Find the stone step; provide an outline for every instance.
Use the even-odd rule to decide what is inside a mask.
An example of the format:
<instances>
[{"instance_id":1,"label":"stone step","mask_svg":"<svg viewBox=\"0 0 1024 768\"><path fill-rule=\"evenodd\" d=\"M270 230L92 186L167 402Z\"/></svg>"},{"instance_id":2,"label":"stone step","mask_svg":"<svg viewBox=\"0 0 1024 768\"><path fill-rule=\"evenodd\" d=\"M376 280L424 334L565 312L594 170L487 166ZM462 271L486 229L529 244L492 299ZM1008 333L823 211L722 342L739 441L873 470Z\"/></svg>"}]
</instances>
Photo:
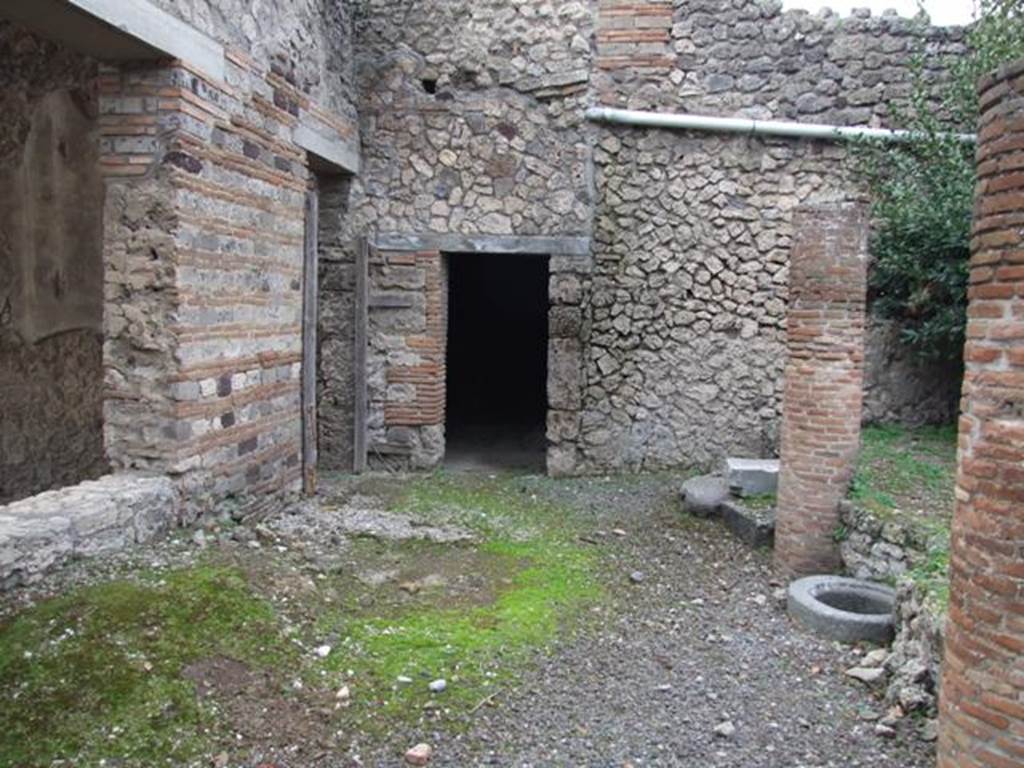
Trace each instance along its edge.
<instances>
[{"instance_id":1,"label":"stone step","mask_svg":"<svg viewBox=\"0 0 1024 768\"><path fill-rule=\"evenodd\" d=\"M720 504L720 513L725 524L735 537L752 547L769 547L773 545L775 525L775 509L754 510L744 506L741 501L733 499L727 499Z\"/></svg>"},{"instance_id":2,"label":"stone step","mask_svg":"<svg viewBox=\"0 0 1024 768\"><path fill-rule=\"evenodd\" d=\"M734 458L730 457L725 460L724 474L728 488L734 494L741 497L768 494L774 494L777 490L779 467L779 459L762 459Z\"/></svg>"}]
</instances>

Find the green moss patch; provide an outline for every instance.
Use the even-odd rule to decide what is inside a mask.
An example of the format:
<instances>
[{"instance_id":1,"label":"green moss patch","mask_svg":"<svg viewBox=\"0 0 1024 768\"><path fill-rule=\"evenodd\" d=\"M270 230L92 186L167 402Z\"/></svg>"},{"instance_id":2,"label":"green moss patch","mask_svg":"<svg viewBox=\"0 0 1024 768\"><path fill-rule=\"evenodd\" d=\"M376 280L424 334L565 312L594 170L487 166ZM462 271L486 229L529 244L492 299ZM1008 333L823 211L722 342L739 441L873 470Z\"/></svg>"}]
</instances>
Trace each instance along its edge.
<instances>
[{"instance_id":1,"label":"green moss patch","mask_svg":"<svg viewBox=\"0 0 1024 768\"><path fill-rule=\"evenodd\" d=\"M926 543L927 553L910 571L909 576L919 585L926 599L939 611L944 611L948 601L948 575L950 526L954 505L957 435L955 425L909 429L890 425L867 427L862 434L862 447L850 495L853 501L882 520L895 522L913 531L917 539Z\"/></svg>"},{"instance_id":2,"label":"green moss patch","mask_svg":"<svg viewBox=\"0 0 1024 768\"><path fill-rule=\"evenodd\" d=\"M85 588L30 609L0 629L0 692L6 705L0 709L0 765L48 765L56 758L73 759L77 765L95 765L102 759L119 758L139 765L180 764L204 749L205 734L217 728L217 713L198 702L193 684L180 676L186 665L205 656L222 655L269 668L279 668L291 660L293 653L282 639L270 604L253 596L237 572L214 568L198 568L164 574L144 574L137 580L116 581Z\"/></svg>"},{"instance_id":3,"label":"green moss patch","mask_svg":"<svg viewBox=\"0 0 1024 768\"><path fill-rule=\"evenodd\" d=\"M895 514L921 519L927 518L948 521L952 516L956 461L956 426L950 426L909 429L893 426L874 426L865 428L862 434L862 446L850 497L860 505L883 516Z\"/></svg>"},{"instance_id":4,"label":"green moss patch","mask_svg":"<svg viewBox=\"0 0 1024 768\"><path fill-rule=\"evenodd\" d=\"M455 610L433 601L391 611L385 616L354 616L347 611L329 615L321 622L321 631L345 638L338 651L323 664L337 684L347 683L353 691L353 704L349 714L365 729L389 729L395 720L406 721L433 706L456 718L470 713L475 705L512 681L533 652L554 640L584 604L601 596L593 577L591 557L578 549L558 543L490 541L481 550L495 560L502 572L510 561L518 564L515 574L490 588L494 590L493 602ZM436 696L429 691L428 682L441 677L449 684L446 691Z\"/></svg>"},{"instance_id":5,"label":"green moss patch","mask_svg":"<svg viewBox=\"0 0 1024 768\"><path fill-rule=\"evenodd\" d=\"M739 502L745 507L751 510L758 511L764 511L776 508L776 493L765 493L745 496Z\"/></svg>"},{"instance_id":6,"label":"green moss patch","mask_svg":"<svg viewBox=\"0 0 1024 768\"><path fill-rule=\"evenodd\" d=\"M469 714L484 700L512 683L533 652L550 644L578 618L583 607L601 597L602 590L596 577L597 555L574 542L579 521L571 508L545 500L543 482L519 477L439 474L414 480L393 501L393 509L429 520L458 524L478 532L483 540L470 563L479 569L490 599L452 609L442 588L432 598L395 603L370 615L349 610L327 615L321 623L321 632L345 638L339 651L324 664L338 684L345 681L354 692L350 714L363 729L385 729L427 711L439 711L456 720ZM447 558L459 557L457 547L446 555L420 543L416 554L400 559L418 573L426 561L432 573L445 573ZM427 683L442 678L449 684L444 693L431 694ZM434 554L434 559L423 559L423 552ZM404 571L394 581L409 577Z\"/></svg>"},{"instance_id":7,"label":"green moss patch","mask_svg":"<svg viewBox=\"0 0 1024 768\"><path fill-rule=\"evenodd\" d=\"M384 501L424 522L455 523L474 531L475 541L455 544L358 539L345 548L337 568L313 569L297 547L215 546L197 566L162 572L134 572L121 579L81 588L23 611L0 628L0 765L47 766L61 758L77 765L113 764L135 766L203 764L223 749L239 759L278 745L336 743L364 734L378 736L428 720L458 725L489 697L514 684L533 656L576 626L586 606L601 598L600 547L578 543L580 520L575 506L551 500L549 480L441 474L391 483ZM436 695L427 689L429 681L445 678L448 690ZM348 701L334 696L343 684L351 689Z\"/></svg>"}]
</instances>

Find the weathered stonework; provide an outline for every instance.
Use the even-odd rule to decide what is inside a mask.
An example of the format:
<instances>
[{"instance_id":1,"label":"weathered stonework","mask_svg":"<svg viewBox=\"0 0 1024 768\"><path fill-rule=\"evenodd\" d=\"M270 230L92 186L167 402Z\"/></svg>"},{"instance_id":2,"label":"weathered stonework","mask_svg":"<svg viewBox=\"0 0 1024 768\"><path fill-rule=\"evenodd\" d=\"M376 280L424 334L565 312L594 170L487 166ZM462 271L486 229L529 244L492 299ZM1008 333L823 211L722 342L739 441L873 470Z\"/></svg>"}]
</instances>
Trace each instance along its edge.
<instances>
[{"instance_id":1,"label":"weathered stonework","mask_svg":"<svg viewBox=\"0 0 1024 768\"><path fill-rule=\"evenodd\" d=\"M102 440L102 292L101 239L103 184L98 169L96 102L93 86L96 64L6 22L0 22L0 53L5 73L0 112L0 503L103 474L107 467Z\"/></svg>"},{"instance_id":2,"label":"weathered stonework","mask_svg":"<svg viewBox=\"0 0 1024 768\"><path fill-rule=\"evenodd\" d=\"M357 67L365 166L353 189L349 236L366 235L593 235L592 261L577 277L584 300L566 310L551 296L549 467L572 473L716 465L724 455L775 455L778 449L792 211L800 205L858 197L844 146L833 143L606 127L583 120L588 103L704 113L884 125L889 101L907 94L909 52L919 45L954 54L963 48L962 30L923 29L902 18L783 12L772 3L638 2L418 3L411 8L390 0L365 0L355 8ZM888 342L874 354L868 413L914 422L939 418L939 397L920 399L906 385L907 377L884 377L881 367L899 356ZM325 410L327 462L344 455L351 414ZM345 311L328 316L322 330L332 339L345 338ZM583 367L562 377L566 353Z\"/></svg>"},{"instance_id":3,"label":"weathered stonework","mask_svg":"<svg viewBox=\"0 0 1024 768\"><path fill-rule=\"evenodd\" d=\"M318 0L265 0L257 4L248 0L151 0L157 6L217 40L239 51L271 73L271 79L281 86L292 86L303 97L311 99L315 108L323 108L323 117L333 120L331 113L350 123L355 116L354 98L351 2L322 2ZM288 97L275 95L274 102L280 103Z\"/></svg>"},{"instance_id":4,"label":"weathered stonework","mask_svg":"<svg viewBox=\"0 0 1024 768\"><path fill-rule=\"evenodd\" d=\"M916 358L901 340L899 326L895 321L873 316L869 308L865 340L864 404L863 419L865 423L918 426L924 424L950 424L957 415L962 368L959 364L925 362Z\"/></svg>"},{"instance_id":5,"label":"weathered stonework","mask_svg":"<svg viewBox=\"0 0 1024 768\"><path fill-rule=\"evenodd\" d=\"M864 124L885 123L888 101L906 95L908 51L921 43L953 54L962 48L961 32L922 29L898 18L784 13L773 3L664 0L444 1L362 0L352 3L157 0L156 5L203 34L209 70L172 58L103 65L97 83L100 163L105 182L104 342L106 450L114 467L170 473L186 488L195 513L227 498L256 510L297 489L300 474L304 205L309 190L319 189L319 406L322 467L347 468L354 464L356 386L366 375L369 454L417 467L434 466L444 455L446 253L528 252L550 257L548 312L548 468L552 475L716 464L725 455L771 455L777 451L793 212L800 205L856 198L843 147L834 143L611 127L587 121L584 108L598 104ZM367 365L357 370L356 243L370 242ZM330 146L358 176L329 179L315 146ZM901 404L883 408L903 416L914 411Z\"/></svg>"},{"instance_id":6,"label":"weathered stonework","mask_svg":"<svg viewBox=\"0 0 1024 768\"><path fill-rule=\"evenodd\" d=\"M355 367L355 336L356 246L351 231L349 204L351 181L348 176L321 179L319 194L319 277L320 311L318 321L318 384L317 397L319 444L319 465L321 469L352 471L354 459Z\"/></svg>"},{"instance_id":7,"label":"weathered stonework","mask_svg":"<svg viewBox=\"0 0 1024 768\"><path fill-rule=\"evenodd\" d=\"M595 264L590 308L593 329L586 355L589 385L584 399L582 448L588 468L650 469L680 465L716 466L725 455L767 456L775 453L781 401L792 211L803 199L833 194L841 185L839 148L780 141L745 140L616 129L602 139L595 153L599 199L595 236ZM799 186L793 170L801 167Z\"/></svg>"},{"instance_id":8,"label":"weathered stonework","mask_svg":"<svg viewBox=\"0 0 1024 768\"><path fill-rule=\"evenodd\" d=\"M401 252L374 249L369 262L369 297L367 382L369 403L368 422L368 449L371 466L378 464L392 466L395 461L419 469L435 467L443 457L445 397L445 350L447 288L443 258L438 251Z\"/></svg>"},{"instance_id":9,"label":"weathered stonework","mask_svg":"<svg viewBox=\"0 0 1024 768\"><path fill-rule=\"evenodd\" d=\"M813 141L602 127L594 135L597 195L592 344L585 354L589 372L583 419L584 465L592 471L693 465L711 469L726 455L768 456L777 454L783 383L784 318L788 301L793 212L801 205L858 198L860 193L843 145ZM909 84L908 53L920 44L951 55L963 49L963 30L923 28L892 14L875 17L858 12L849 17L781 11L779 3L740 2L730 4L701 0L673 3L672 69L626 67L595 70L591 82L595 100L603 105L701 114L857 125L886 125L889 101L905 97ZM907 404L903 380L894 394L884 391L897 382L878 375L870 379L873 413L893 413L910 422L925 420ZM881 361L893 354L890 346L866 349L866 358ZM921 403L930 419L933 399Z\"/></svg>"},{"instance_id":10,"label":"weathered stonework","mask_svg":"<svg viewBox=\"0 0 1024 768\"><path fill-rule=\"evenodd\" d=\"M670 39L674 59L671 71L630 68L597 71L593 84L600 103L642 109L667 109L691 113L851 125L886 123L890 103L902 101L909 93L911 80L910 58L923 46L937 56L929 57L925 66L936 67L925 74L934 80L944 79L942 54L956 55L965 51L964 29L929 27L890 11L874 17L865 8L842 17L833 12L784 11L777 0L746 0L725 4L717 0L673 0L673 22ZM654 0L636 5L659 5Z\"/></svg>"},{"instance_id":11,"label":"weathered stonework","mask_svg":"<svg viewBox=\"0 0 1024 768\"><path fill-rule=\"evenodd\" d=\"M847 499L839 504L840 526L843 536L839 546L840 555L844 568L848 574L856 578L889 582L900 578L927 554L929 542L920 532L892 520L885 520L867 510L859 508Z\"/></svg>"},{"instance_id":12,"label":"weathered stonework","mask_svg":"<svg viewBox=\"0 0 1024 768\"><path fill-rule=\"evenodd\" d=\"M0 590L30 583L45 571L72 558L113 552L147 540L173 523L178 517L179 495L168 477L149 477L132 473L123 473L36 495L0 508Z\"/></svg>"},{"instance_id":13,"label":"weathered stonework","mask_svg":"<svg viewBox=\"0 0 1024 768\"><path fill-rule=\"evenodd\" d=\"M108 180L107 300L120 299L107 317L108 443L115 465L168 472L182 479L195 512L230 497L254 511L297 489L301 471L300 400L304 214L306 191L314 182L310 158L300 145L300 129L351 142L357 133L347 92L341 87L330 91L344 114L330 113L309 94L326 92L332 71L344 74L346 35L331 36L331 48L297 66L282 52L303 47L311 23L319 24L320 40L330 37L314 7L281 6L278 17L262 17L256 29L247 26L248 10L233 20L214 12L203 29L228 45L224 54L225 79L221 82L180 62L108 69L100 83ZM257 34L275 53L262 62L230 45L250 40ZM272 34L258 31L268 24L277 26ZM204 5L191 10L206 20Z\"/></svg>"},{"instance_id":14,"label":"weathered stonework","mask_svg":"<svg viewBox=\"0 0 1024 768\"><path fill-rule=\"evenodd\" d=\"M884 520L844 499L840 506L840 518L844 537L839 548L844 572L853 577L897 584L894 612L894 639L883 665L886 673L885 702L891 706L899 706L903 712L935 717L943 644L943 629L946 619L942 606L934 597L928 595L908 574L908 570L929 558L931 542L922 531L894 520Z\"/></svg>"},{"instance_id":15,"label":"weathered stonework","mask_svg":"<svg viewBox=\"0 0 1024 768\"><path fill-rule=\"evenodd\" d=\"M10 305L2 315L24 337L33 337L32 311L53 326L34 335L47 337L39 351L16 350L17 367L4 365L3 388L13 406L27 393L38 402L16 417L3 412L3 483L12 477L32 491L45 484L73 481L98 470L105 450L115 470L165 474L187 502L153 507L153 527L191 518L217 504L233 502L252 514L297 490L301 471L300 392L306 198L320 171L354 169L358 164L349 22L343 5L308 2L262 5L180 1L157 4L194 25L212 71L169 57L93 64L4 22L0 29L0 54L11 77L2 94L8 108L0 126L1 163L10 163L13 184L5 177L6 213L27 221L25 200L36 197L53 210L46 212L49 242L75 243L67 274L53 284L65 291L74 324L52 316L45 296L33 306ZM32 239L5 225L5 243L19 259L33 258ZM26 173L16 156L21 145L39 162L38 173ZM109 538L130 536L133 520L111 520ZM77 543L79 536L85 517L69 514L67 522ZM91 543L64 544L59 552L90 553ZM42 512L18 510L53 522L45 494ZM30 453L37 448L53 455L50 467ZM96 290L91 303L74 298L92 284ZM146 5L138 11L158 24L160 12ZM53 417L33 419L34 408L50 406ZM55 191L43 193L53 167ZM35 249L52 262L57 249ZM75 418L59 416L64 406L76 409ZM120 476L103 480L116 492ZM44 34L49 18L35 19ZM14 332L1 328L5 346ZM133 504L119 497L126 515ZM102 357L98 334L102 309ZM97 376L88 382L88 364Z\"/></svg>"},{"instance_id":16,"label":"weathered stonework","mask_svg":"<svg viewBox=\"0 0 1024 768\"><path fill-rule=\"evenodd\" d=\"M675 65L671 44L671 32L673 16L673 3L669 0L598 0L596 45L598 54L597 67L604 69L659 69L664 73Z\"/></svg>"},{"instance_id":17,"label":"weathered stonework","mask_svg":"<svg viewBox=\"0 0 1024 768\"><path fill-rule=\"evenodd\" d=\"M104 455L102 413L102 339L96 330L84 329L59 334L30 345L0 333L0 471L0 504L35 493L98 477L109 469Z\"/></svg>"}]
</instances>

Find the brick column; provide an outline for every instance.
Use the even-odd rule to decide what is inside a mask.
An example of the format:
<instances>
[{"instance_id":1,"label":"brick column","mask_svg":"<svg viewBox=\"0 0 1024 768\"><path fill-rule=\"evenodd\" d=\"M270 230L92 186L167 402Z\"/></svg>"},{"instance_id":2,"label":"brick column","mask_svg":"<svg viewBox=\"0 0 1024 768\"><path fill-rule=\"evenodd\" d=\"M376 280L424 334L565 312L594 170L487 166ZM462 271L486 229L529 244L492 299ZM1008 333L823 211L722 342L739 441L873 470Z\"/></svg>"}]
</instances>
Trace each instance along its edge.
<instances>
[{"instance_id":1,"label":"brick column","mask_svg":"<svg viewBox=\"0 0 1024 768\"><path fill-rule=\"evenodd\" d=\"M799 209L793 217L794 239L790 262L790 297L787 317L788 361L786 369L781 442L782 451L774 561L782 572L791 575L834 572L839 562L833 535L839 523L838 504L847 491L859 445L862 398L864 324L866 284L867 216L863 207L851 204L831 204Z\"/></svg>"},{"instance_id":2,"label":"brick column","mask_svg":"<svg viewBox=\"0 0 1024 768\"><path fill-rule=\"evenodd\" d=\"M951 542L951 594L940 700L939 768L1007 767L1024 765L1024 64L1023 60L980 83L981 120L978 155L978 175L970 277L969 302L955 514Z\"/></svg>"}]
</instances>

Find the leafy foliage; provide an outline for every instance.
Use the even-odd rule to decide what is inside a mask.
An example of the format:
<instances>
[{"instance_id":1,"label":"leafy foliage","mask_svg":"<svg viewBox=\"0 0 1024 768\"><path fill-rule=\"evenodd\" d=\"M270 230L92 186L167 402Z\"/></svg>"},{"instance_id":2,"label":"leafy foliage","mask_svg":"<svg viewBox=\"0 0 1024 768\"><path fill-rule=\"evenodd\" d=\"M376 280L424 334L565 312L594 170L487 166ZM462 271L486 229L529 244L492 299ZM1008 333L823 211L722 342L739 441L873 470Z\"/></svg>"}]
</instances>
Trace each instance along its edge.
<instances>
[{"instance_id":1,"label":"leafy foliage","mask_svg":"<svg viewBox=\"0 0 1024 768\"><path fill-rule=\"evenodd\" d=\"M857 149L859 164L871 187L875 225L870 248L874 259L870 280L872 305L876 313L901 321L903 338L922 359L958 361L962 354L966 321L967 262L969 258L974 179L974 145L958 136L975 131L978 113L975 85L979 77L1002 64L1024 56L1024 0L982 0L979 19L968 33L968 53L946 64L952 76L937 96L923 55L915 60L913 86L907 106L892 109L896 123L912 132L912 139L902 143L865 142Z\"/></svg>"}]
</instances>

